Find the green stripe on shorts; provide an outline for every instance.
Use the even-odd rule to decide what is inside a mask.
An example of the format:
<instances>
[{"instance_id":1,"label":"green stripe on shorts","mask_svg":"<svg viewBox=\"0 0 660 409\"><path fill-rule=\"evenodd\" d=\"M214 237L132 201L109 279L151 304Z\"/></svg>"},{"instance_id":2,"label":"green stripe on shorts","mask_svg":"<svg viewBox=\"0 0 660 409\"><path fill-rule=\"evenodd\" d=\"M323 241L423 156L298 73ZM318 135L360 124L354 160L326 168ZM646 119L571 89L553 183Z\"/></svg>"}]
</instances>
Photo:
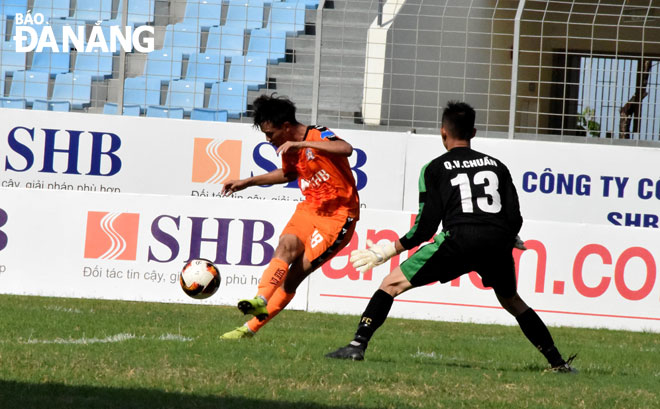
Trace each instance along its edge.
<instances>
[{"instance_id":1,"label":"green stripe on shorts","mask_svg":"<svg viewBox=\"0 0 660 409\"><path fill-rule=\"evenodd\" d=\"M411 282L413 278L417 273L436 252L449 234L449 232L442 232L434 237L434 242L423 246L409 258L400 265L400 267L405 277Z\"/></svg>"}]
</instances>

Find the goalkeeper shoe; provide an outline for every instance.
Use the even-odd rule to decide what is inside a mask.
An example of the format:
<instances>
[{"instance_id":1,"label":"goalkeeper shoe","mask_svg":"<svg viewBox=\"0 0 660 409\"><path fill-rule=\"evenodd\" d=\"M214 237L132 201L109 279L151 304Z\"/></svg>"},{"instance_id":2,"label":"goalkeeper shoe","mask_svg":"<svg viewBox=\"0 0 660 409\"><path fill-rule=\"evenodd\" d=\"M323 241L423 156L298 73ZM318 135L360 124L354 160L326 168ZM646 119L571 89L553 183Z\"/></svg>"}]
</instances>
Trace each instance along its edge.
<instances>
[{"instance_id":1,"label":"goalkeeper shoe","mask_svg":"<svg viewBox=\"0 0 660 409\"><path fill-rule=\"evenodd\" d=\"M221 336L220 335L220 339L227 340L252 338L255 334L246 326L244 325L226 333Z\"/></svg>"},{"instance_id":2,"label":"goalkeeper shoe","mask_svg":"<svg viewBox=\"0 0 660 409\"><path fill-rule=\"evenodd\" d=\"M268 318L268 314L266 302L262 297L256 297L252 299L245 299L238 302L237 308L244 314L251 314L255 316L260 322Z\"/></svg>"},{"instance_id":3,"label":"goalkeeper shoe","mask_svg":"<svg viewBox=\"0 0 660 409\"><path fill-rule=\"evenodd\" d=\"M349 359L355 361L360 361L364 360L365 349L359 346L348 344L347 346L340 348L333 352L329 353L325 355L326 358L343 359Z\"/></svg>"},{"instance_id":4,"label":"goalkeeper shoe","mask_svg":"<svg viewBox=\"0 0 660 409\"><path fill-rule=\"evenodd\" d=\"M576 358L577 354L575 354L571 356L561 365L554 366L549 370L556 373L566 373L577 374L578 372L579 371L571 366L572 361Z\"/></svg>"}]
</instances>

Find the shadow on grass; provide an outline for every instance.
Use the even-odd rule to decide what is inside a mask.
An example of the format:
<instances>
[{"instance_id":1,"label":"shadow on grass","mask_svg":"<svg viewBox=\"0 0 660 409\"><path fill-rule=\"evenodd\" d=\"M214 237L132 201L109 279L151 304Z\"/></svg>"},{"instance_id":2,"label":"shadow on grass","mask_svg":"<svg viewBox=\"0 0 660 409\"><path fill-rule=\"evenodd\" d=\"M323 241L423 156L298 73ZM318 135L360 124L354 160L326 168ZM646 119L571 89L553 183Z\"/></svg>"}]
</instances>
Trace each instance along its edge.
<instances>
[{"instance_id":1,"label":"shadow on grass","mask_svg":"<svg viewBox=\"0 0 660 409\"><path fill-rule=\"evenodd\" d=\"M329 406L315 403L295 401L280 401L229 396L209 396L159 391L160 390L81 386L70 386L57 383L30 383L0 380L0 409L39 409L43 408L52 409L67 408L122 409L143 408L174 409L203 408L226 409L287 409L291 408L300 409L349 409L349 406Z\"/></svg>"}]
</instances>

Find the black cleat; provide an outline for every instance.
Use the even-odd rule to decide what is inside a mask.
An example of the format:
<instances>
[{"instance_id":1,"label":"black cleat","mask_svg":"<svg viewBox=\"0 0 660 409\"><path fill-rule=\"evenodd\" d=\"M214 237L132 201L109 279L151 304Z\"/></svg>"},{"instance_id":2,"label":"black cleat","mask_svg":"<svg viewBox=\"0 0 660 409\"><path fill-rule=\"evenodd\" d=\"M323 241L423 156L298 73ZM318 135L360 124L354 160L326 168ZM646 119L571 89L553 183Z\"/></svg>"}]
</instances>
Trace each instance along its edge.
<instances>
[{"instance_id":1,"label":"black cleat","mask_svg":"<svg viewBox=\"0 0 660 409\"><path fill-rule=\"evenodd\" d=\"M564 373L577 374L579 371L571 366L572 361L576 358L577 354L575 354L571 356L561 365L554 366L549 370L556 373Z\"/></svg>"},{"instance_id":2,"label":"black cleat","mask_svg":"<svg viewBox=\"0 0 660 409\"><path fill-rule=\"evenodd\" d=\"M365 350L363 348L349 344L347 346L340 348L333 352L329 353L325 355L326 358L343 359L349 359L355 361L360 361L364 360L364 354Z\"/></svg>"},{"instance_id":3,"label":"black cleat","mask_svg":"<svg viewBox=\"0 0 660 409\"><path fill-rule=\"evenodd\" d=\"M255 316L259 321L263 321L268 318L267 305L263 299L259 297L256 297L252 299L246 299L238 301L237 307L244 315L251 314Z\"/></svg>"}]
</instances>

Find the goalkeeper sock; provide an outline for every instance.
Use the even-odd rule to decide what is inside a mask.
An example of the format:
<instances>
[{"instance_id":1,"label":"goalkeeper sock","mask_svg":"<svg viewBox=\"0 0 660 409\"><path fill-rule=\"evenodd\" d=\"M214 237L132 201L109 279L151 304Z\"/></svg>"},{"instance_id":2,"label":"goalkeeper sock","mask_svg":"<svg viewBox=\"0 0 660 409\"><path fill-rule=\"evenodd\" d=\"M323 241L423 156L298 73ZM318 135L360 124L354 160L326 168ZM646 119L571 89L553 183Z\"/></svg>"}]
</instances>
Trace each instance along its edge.
<instances>
[{"instance_id":1,"label":"goalkeeper sock","mask_svg":"<svg viewBox=\"0 0 660 409\"><path fill-rule=\"evenodd\" d=\"M362 316L356 333L351 345L366 349L369 341L376 330L383 324L387 317L393 303L394 299L391 295L384 291L379 289L374 294L370 300Z\"/></svg>"},{"instance_id":2,"label":"goalkeeper sock","mask_svg":"<svg viewBox=\"0 0 660 409\"><path fill-rule=\"evenodd\" d=\"M255 333L287 306L294 297L296 293L286 293L281 287L276 289L276 290L269 301L267 305L268 316L264 321L260 321L255 317L250 320L246 325L251 331Z\"/></svg>"},{"instance_id":3,"label":"goalkeeper sock","mask_svg":"<svg viewBox=\"0 0 660 409\"><path fill-rule=\"evenodd\" d=\"M282 284L288 272L289 267L288 263L278 258L273 258L263 273L258 286L257 296L260 296L268 302L275 292Z\"/></svg>"},{"instance_id":4,"label":"goalkeeper sock","mask_svg":"<svg viewBox=\"0 0 660 409\"><path fill-rule=\"evenodd\" d=\"M529 340L545 357L552 367L561 365L565 362L554 344L553 338L546 326L541 319L531 307L518 316L516 318L523 333Z\"/></svg>"}]
</instances>

